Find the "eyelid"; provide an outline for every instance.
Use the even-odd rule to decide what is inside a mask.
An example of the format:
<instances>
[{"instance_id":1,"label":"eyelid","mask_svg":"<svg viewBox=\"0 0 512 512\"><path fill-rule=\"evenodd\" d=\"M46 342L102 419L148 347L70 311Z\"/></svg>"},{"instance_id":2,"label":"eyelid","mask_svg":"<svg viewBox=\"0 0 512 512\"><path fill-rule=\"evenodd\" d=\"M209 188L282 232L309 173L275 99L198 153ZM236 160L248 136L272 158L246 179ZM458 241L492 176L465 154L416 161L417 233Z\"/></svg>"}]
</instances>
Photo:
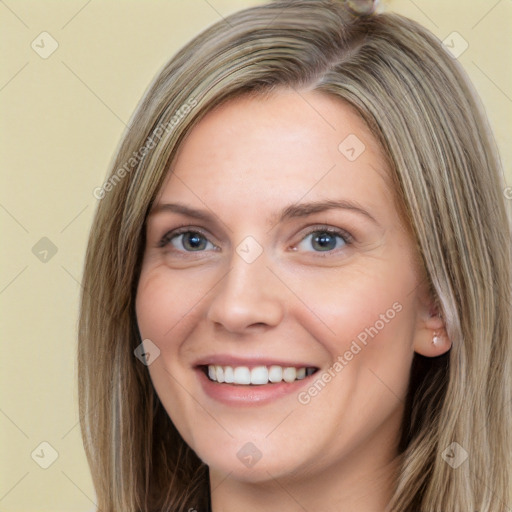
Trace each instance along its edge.
<instances>
[{"instance_id":1,"label":"eyelid","mask_svg":"<svg viewBox=\"0 0 512 512\"><path fill-rule=\"evenodd\" d=\"M299 233L300 238L296 242L292 244L291 249L296 250L296 246L308 236L317 232L327 232L341 237L347 246L351 245L356 241L353 235L346 230L345 229L324 224L315 224L302 229ZM219 249L219 245L213 240L211 235L201 228L193 225L182 225L168 231L162 236L157 244L157 247L163 248L169 245L171 239L184 233L191 232L198 233L214 245L215 249ZM206 251L197 251L201 253ZM332 252L336 251L327 251Z\"/></svg>"},{"instance_id":2,"label":"eyelid","mask_svg":"<svg viewBox=\"0 0 512 512\"><path fill-rule=\"evenodd\" d=\"M344 239L347 245L353 244L356 241L353 235L346 230L342 228L336 227L329 225L325 225L319 224L317 225L309 226L301 231L299 242L303 241L305 238L313 233L320 232L326 232L332 234L337 235Z\"/></svg>"},{"instance_id":3,"label":"eyelid","mask_svg":"<svg viewBox=\"0 0 512 512\"><path fill-rule=\"evenodd\" d=\"M218 249L218 245L215 241L211 240L211 235L207 233L201 228L195 226L187 225L183 225L168 231L160 238L156 246L160 248L166 247L172 239L182 234L189 232L197 233L204 237ZM204 252L203 250L198 252Z\"/></svg>"},{"instance_id":4,"label":"eyelid","mask_svg":"<svg viewBox=\"0 0 512 512\"><path fill-rule=\"evenodd\" d=\"M348 255L348 251L352 250L356 241L354 237L347 231L345 229L323 224L325 225L319 225L309 226L298 233L298 240L286 249L297 254L302 254L312 258L319 258L323 259L328 258L337 258ZM328 233L331 235L339 237L343 241L343 245L340 247L336 247L330 250L322 251L300 249L299 246L306 241L307 238L315 233L321 233L323 232Z\"/></svg>"}]
</instances>

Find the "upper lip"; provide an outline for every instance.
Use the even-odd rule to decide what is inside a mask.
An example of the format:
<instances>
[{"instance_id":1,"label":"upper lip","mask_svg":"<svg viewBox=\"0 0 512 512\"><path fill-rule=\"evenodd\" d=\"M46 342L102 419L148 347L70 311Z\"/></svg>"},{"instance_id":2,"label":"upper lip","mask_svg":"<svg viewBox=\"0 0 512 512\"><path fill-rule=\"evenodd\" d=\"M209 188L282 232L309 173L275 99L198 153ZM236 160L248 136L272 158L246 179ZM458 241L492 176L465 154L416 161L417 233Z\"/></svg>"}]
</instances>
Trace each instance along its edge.
<instances>
[{"instance_id":1,"label":"upper lip","mask_svg":"<svg viewBox=\"0 0 512 512\"><path fill-rule=\"evenodd\" d=\"M204 356L200 358L193 363L194 367L206 366L210 365L227 366L239 367L244 366L250 368L260 366L275 366L300 368L304 367L308 368L318 368L316 365L309 363L298 361L293 361L281 359L257 356L259 357L242 357L224 354L212 354L214 355Z\"/></svg>"}]
</instances>

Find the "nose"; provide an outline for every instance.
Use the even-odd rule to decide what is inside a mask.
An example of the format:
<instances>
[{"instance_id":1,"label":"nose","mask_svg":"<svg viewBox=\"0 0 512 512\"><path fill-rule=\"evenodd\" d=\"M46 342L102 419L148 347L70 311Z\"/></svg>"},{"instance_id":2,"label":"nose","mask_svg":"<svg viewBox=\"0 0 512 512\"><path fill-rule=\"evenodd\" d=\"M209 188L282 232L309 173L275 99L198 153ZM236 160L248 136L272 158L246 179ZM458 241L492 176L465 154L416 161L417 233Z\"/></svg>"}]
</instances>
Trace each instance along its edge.
<instances>
[{"instance_id":1,"label":"nose","mask_svg":"<svg viewBox=\"0 0 512 512\"><path fill-rule=\"evenodd\" d=\"M268 268L266 259L263 254L255 261L248 263L234 253L230 270L212 292L214 294L208 309L207 318L217 326L234 333L244 333L248 328L272 327L278 325L284 317L286 300L284 287Z\"/></svg>"}]
</instances>

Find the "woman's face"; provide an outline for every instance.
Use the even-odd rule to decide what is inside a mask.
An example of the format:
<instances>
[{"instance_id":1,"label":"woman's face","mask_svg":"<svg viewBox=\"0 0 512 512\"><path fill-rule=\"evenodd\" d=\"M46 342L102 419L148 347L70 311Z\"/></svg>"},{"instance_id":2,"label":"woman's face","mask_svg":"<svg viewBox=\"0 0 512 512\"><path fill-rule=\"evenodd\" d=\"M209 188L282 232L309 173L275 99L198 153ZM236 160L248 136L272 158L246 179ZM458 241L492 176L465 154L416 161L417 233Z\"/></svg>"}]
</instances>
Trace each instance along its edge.
<instances>
[{"instance_id":1,"label":"woman's face","mask_svg":"<svg viewBox=\"0 0 512 512\"><path fill-rule=\"evenodd\" d=\"M355 475L384 468L395 456L413 352L433 355L424 280L418 267L413 241L400 222L380 147L360 118L345 103L318 92L279 91L268 98L237 98L206 115L185 140L148 217L146 247L136 300L137 321L147 350L161 352L148 369L164 408L187 443L210 468L211 478L226 476L256 483L281 476L332 475L345 471Z\"/></svg>"}]
</instances>

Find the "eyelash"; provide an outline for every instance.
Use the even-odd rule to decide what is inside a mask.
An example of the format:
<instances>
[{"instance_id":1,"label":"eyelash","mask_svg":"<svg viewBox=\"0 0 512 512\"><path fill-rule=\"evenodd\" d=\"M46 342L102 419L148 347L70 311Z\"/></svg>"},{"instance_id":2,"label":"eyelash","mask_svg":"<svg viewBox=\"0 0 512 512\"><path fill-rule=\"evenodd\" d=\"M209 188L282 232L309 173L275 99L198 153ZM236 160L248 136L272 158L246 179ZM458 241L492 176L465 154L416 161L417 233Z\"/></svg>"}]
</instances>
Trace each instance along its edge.
<instances>
[{"instance_id":1,"label":"eyelash","mask_svg":"<svg viewBox=\"0 0 512 512\"><path fill-rule=\"evenodd\" d=\"M327 233L331 235L336 236L342 239L344 243L344 247L348 247L354 243L354 238L351 234L344 230L340 228L335 228L330 226L320 225L316 225L318 226L309 227L307 231L301 238L297 245L304 241L307 237L313 234L318 233ZM325 257L338 251L339 249L335 249L327 251L307 251L312 252L321 257Z\"/></svg>"},{"instance_id":2,"label":"eyelash","mask_svg":"<svg viewBox=\"0 0 512 512\"><path fill-rule=\"evenodd\" d=\"M348 232L342 229L324 225L316 225L308 228L307 232L303 235L299 241L294 247L304 241L309 236L315 233L326 233L337 236L343 240L345 247L352 245L355 241L353 236ZM157 245L158 248L163 248L169 245L172 239L182 234L191 232L196 233L203 237L214 245L209 239L208 235L203 230L190 225L180 227L166 233L160 240ZM336 252L340 248L327 251L310 251L321 257L325 257ZM174 252L182 253L205 252L203 251L184 251L176 250Z\"/></svg>"},{"instance_id":3,"label":"eyelash","mask_svg":"<svg viewBox=\"0 0 512 512\"><path fill-rule=\"evenodd\" d=\"M208 235L198 228L191 226L184 226L168 232L162 237L157 246L157 247L162 248L168 245L172 239L182 234L191 232L192 233L196 233L200 235L209 241ZM194 252L192 251L180 251L183 252Z\"/></svg>"}]
</instances>

